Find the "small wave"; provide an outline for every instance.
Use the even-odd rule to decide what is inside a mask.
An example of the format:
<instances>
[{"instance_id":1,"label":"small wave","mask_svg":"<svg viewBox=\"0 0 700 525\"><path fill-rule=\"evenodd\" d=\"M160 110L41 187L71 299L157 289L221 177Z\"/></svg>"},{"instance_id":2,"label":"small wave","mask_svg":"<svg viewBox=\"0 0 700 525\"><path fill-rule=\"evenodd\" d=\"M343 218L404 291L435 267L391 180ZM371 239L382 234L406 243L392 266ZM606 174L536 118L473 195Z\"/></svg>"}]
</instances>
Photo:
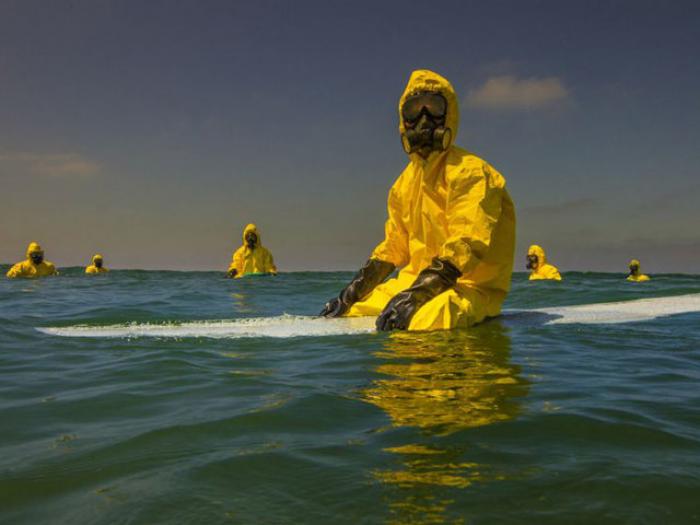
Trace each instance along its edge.
<instances>
[{"instance_id":1,"label":"small wave","mask_svg":"<svg viewBox=\"0 0 700 525\"><path fill-rule=\"evenodd\" d=\"M365 317L329 319L310 316L281 315L273 317L230 320L176 322L164 324L144 323L132 323L101 326L80 325L61 327L38 327L38 331L50 335L66 337L118 338L153 337L183 338L188 337L223 338L268 337L276 338L333 336L369 333L375 330L375 317ZM644 299L621 302L602 303L523 310L506 311L501 318L506 324L535 324L539 325L562 324L615 324L646 321L666 316L700 311L700 293L679 296Z\"/></svg>"}]
</instances>

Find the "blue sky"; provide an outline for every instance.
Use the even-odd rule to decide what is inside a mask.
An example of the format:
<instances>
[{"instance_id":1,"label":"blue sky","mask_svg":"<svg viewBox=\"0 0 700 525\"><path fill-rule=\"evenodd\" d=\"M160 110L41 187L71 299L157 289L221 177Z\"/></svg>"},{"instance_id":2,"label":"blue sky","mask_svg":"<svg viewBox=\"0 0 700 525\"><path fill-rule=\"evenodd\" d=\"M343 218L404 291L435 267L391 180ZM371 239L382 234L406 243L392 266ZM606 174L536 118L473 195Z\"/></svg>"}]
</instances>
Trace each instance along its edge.
<instances>
[{"instance_id":1,"label":"blue sky","mask_svg":"<svg viewBox=\"0 0 700 525\"><path fill-rule=\"evenodd\" d=\"M565 269L624 271L629 258L638 257L649 272L700 272L700 241L697 236L700 146L700 5L696 2L440 2L189 2L85 1L43 2L2 0L0 10L0 262L19 260L29 240L38 240L58 266L85 264L97 250L116 268L224 269L246 223L256 222L282 270L357 268L382 236L387 190L407 162L397 134L397 101L412 69L430 68L450 79L461 98L461 125L457 143L488 160L505 176L518 213L517 269L521 269L528 244L542 243L553 262Z\"/></svg>"}]
</instances>

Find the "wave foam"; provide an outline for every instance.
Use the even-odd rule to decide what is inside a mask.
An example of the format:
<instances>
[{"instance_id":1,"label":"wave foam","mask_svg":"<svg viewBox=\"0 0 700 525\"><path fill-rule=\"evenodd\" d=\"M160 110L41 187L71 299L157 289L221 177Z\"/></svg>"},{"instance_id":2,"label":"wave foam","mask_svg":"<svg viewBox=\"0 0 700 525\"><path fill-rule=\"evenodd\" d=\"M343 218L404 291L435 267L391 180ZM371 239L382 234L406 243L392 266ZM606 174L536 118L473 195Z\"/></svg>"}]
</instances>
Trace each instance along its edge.
<instances>
[{"instance_id":1,"label":"wave foam","mask_svg":"<svg viewBox=\"0 0 700 525\"><path fill-rule=\"evenodd\" d=\"M374 317L328 319L306 316L283 315L274 317L213 321L196 321L162 324L138 323L98 326L80 325L61 327L37 327L38 331L49 335L65 337L117 338L153 337L174 338L201 337L210 338L230 338L263 337L284 338L310 336L332 336L370 333L374 331ZM666 316L700 311L700 293L679 296L644 299L621 302L602 303L523 310L506 311L501 319L507 324L613 324L646 321Z\"/></svg>"}]
</instances>

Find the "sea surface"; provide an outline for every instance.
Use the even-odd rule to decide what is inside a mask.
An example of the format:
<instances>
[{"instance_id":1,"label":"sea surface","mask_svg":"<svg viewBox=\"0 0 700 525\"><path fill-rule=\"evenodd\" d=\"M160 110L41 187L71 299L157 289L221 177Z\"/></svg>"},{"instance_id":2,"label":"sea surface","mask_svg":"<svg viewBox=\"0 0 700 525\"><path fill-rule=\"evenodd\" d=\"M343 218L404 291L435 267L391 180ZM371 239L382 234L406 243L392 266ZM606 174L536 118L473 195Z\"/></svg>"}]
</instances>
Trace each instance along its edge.
<instances>
[{"instance_id":1,"label":"sea surface","mask_svg":"<svg viewBox=\"0 0 700 525\"><path fill-rule=\"evenodd\" d=\"M214 272L113 271L109 275L88 277L75 267L56 278L33 281L0 280L0 522L4 524L522 524L700 524L700 313L692 311L633 322L616 322L614 310L607 323L546 324L508 314L468 330L436 333L361 333L264 337L208 336L205 329L196 336L62 337L35 329L150 324L169 326L195 321L224 321L313 314L350 279L351 273L293 273L231 281ZM525 274L515 274L507 311L675 296L700 292L700 276L658 275L649 283L627 283L621 274L565 273L563 282L528 282Z\"/></svg>"}]
</instances>

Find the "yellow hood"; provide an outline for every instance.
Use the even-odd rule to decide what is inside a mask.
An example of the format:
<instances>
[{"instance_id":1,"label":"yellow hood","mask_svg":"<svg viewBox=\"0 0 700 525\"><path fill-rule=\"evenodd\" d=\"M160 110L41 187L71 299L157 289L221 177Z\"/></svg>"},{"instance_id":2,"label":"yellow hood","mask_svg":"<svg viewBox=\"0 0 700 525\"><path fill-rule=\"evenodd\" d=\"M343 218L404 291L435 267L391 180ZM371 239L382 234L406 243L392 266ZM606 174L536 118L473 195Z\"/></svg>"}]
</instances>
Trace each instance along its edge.
<instances>
[{"instance_id":1,"label":"yellow hood","mask_svg":"<svg viewBox=\"0 0 700 525\"><path fill-rule=\"evenodd\" d=\"M404 92L399 101L399 130L402 135L405 131L405 128L403 119L401 109L407 97L419 92L437 92L444 96L447 102L447 114L445 126L451 129L451 137L450 146L454 143L457 135L459 123L459 114L458 99L454 90L449 81L436 73L429 70L422 69L413 71Z\"/></svg>"},{"instance_id":2,"label":"yellow hood","mask_svg":"<svg viewBox=\"0 0 700 525\"><path fill-rule=\"evenodd\" d=\"M44 252L41 246L36 242L31 242L28 246L26 252L26 257L29 258L32 253L39 253L43 254Z\"/></svg>"},{"instance_id":3,"label":"yellow hood","mask_svg":"<svg viewBox=\"0 0 700 525\"><path fill-rule=\"evenodd\" d=\"M629 265L627 266L631 267L636 265L640 274L642 273L641 270L641 266L639 260L633 259L629 262Z\"/></svg>"},{"instance_id":4,"label":"yellow hood","mask_svg":"<svg viewBox=\"0 0 700 525\"><path fill-rule=\"evenodd\" d=\"M538 266L543 266L546 262L546 256L543 248L538 245L532 245L528 250L528 256L533 255L537 256L538 260Z\"/></svg>"},{"instance_id":5,"label":"yellow hood","mask_svg":"<svg viewBox=\"0 0 700 525\"><path fill-rule=\"evenodd\" d=\"M250 232L255 233L257 237L257 241L255 247L261 246L261 237L259 233L255 224L251 223L244 228L242 236L243 244L247 246L246 239L246 235Z\"/></svg>"},{"instance_id":6,"label":"yellow hood","mask_svg":"<svg viewBox=\"0 0 700 525\"><path fill-rule=\"evenodd\" d=\"M103 260L103 256L100 254L95 254L92 259L92 264L94 265L97 260Z\"/></svg>"}]
</instances>

